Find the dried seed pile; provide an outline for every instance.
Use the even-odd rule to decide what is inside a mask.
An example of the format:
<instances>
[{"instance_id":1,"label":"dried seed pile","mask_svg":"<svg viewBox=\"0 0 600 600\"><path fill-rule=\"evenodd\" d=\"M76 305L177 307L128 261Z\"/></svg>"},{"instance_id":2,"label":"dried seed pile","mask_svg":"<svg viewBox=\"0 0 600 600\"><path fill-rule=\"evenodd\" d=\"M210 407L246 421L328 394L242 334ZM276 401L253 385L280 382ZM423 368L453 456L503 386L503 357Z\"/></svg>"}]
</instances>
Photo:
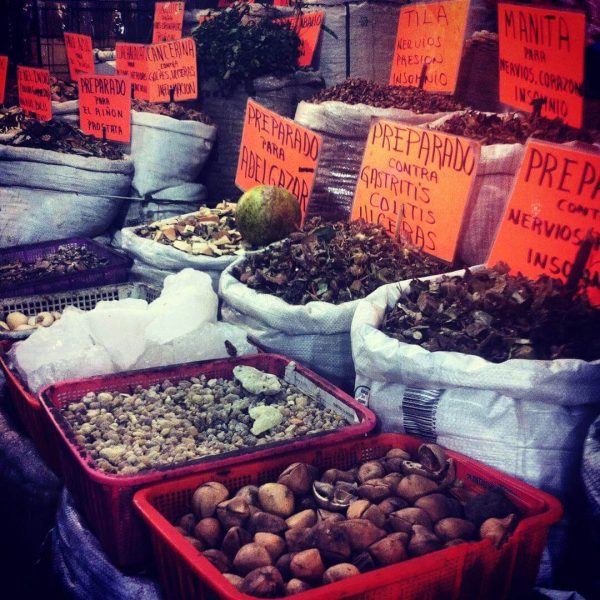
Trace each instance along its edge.
<instances>
[{"instance_id":1,"label":"dried seed pile","mask_svg":"<svg viewBox=\"0 0 600 600\"><path fill-rule=\"evenodd\" d=\"M120 146L114 142L106 141L85 134L69 123L53 120L46 122L41 122L33 120L24 121L23 130L6 144L13 146L36 148L88 157L106 158L112 160L124 159L124 155Z\"/></svg>"},{"instance_id":2,"label":"dried seed pile","mask_svg":"<svg viewBox=\"0 0 600 600\"><path fill-rule=\"evenodd\" d=\"M148 469L179 464L211 455L238 450L339 428L347 424L343 417L324 407L322 403L304 394L295 387L281 380L281 391L273 395L248 393L236 380L210 379L203 376L184 380L176 384L167 380L160 384L144 388L138 387L130 394L112 392L89 393L78 402L69 403L62 413L73 429L76 441L85 447L103 472L129 475ZM282 416L265 424L278 423L260 434L251 433L259 419L272 418L273 409ZM258 419L255 409L261 406L273 407L258 410Z\"/></svg>"},{"instance_id":3,"label":"dried seed pile","mask_svg":"<svg viewBox=\"0 0 600 600\"><path fill-rule=\"evenodd\" d=\"M517 143L524 144L529 137L557 143L563 143L577 140L590 143L600 140L600 133L586 130L580 130L567 125L560 119L549 119L531 114L527 115L521 115L516 113L500 114L489 114L471 110L455 115L436 128L436 130L480 140L485 145L504 143L508 144Z\"/></svg>"},{"instance_id":4,"label":"dried seed pile","mask_svg":"<svg viewBox=\"0 0 600 600\"><path fill-rule=\"evenodd\" d=\"M249 256L231 271L233 275L252 289L277 296L289 303L297 305L319 300L336 304L362 298L384 284L436 273L442 273L453 269L450 265L428 255L399 244L390 238L381 227L358 221L324 224L316 217L306 224L303 231L292 233L288 238L270 245L266 250Z\"/></svg>"},{"instance_id":5,"label":"dried seed pile","mask_svg":"<svg viewBox=\"0 0 600 600\"><path fill-rule=\"evenodd\" d=\"M74 273L106 266L110 260L99 256L84 246L72 245L59 246L57 250L49 253L33 262L23 262L19 260L0 265L0 283L4 286L9 283L16 283L33 280L56 274L63 274Z\"/></svg>"},{"instance_id":6,"label":"dried seed pile","mask_svg":"<svg viewBox=\"0 0 600 600\"><path fill-rule=\"evenodd\" d=\"M438 281L413 281L406 295L385 316L382 329L386 334L403 342L418 344L430 351L447 350L477 355L493 362L501 362L511 358L536 359L578 358L591 361L600 358L600 311L590 306L585 296L572 297L560 281L543 276L534 282L522 276L510 276L502 265L492 269L467 271L464 277L443 277Z\"/></svg>"},{"instance_id":7,"label":"dried seed pile","mask_svg":"<svg viewBox=\"0 0 600 600\"><path fill-rule=\"evenodd\" d=\"M78 99L78 86L76 82L72 82L70 83L60 80L53 76L50 77L51 97L51 101L62 102L69 101Z\"/></svg>"},{"instance_id":8,"label":"dried seed pile","mask_svg":"<svg viewBox=\"0 0 600 600\"><path fill-rule=\"evenodd\" d=\"M410 110L418 114L459 110L463 107L450 95L427 92L415 87L407 87L383 85L370 81L354 78L329 88L322 90L309 101L316 104L328 101L339 101L348 104L364 104L381 108L393 108Z\"/></svg>"},{"instance_id":9,"label":"dried seed pile","mask_svg":"<svg viewBox=\"0 0 600 600\"><path fill-rule=\"evenodd\" d=\"M151 103L143 100L133 99L131 107L133 111L143 112L157 114L170 117L179 120L191 120L211 125L213 122L211 118L203 113L180 103Z\"/></svg>"},{"instance_id":10,"label":"dried seed pile","mask_svg":"<svg viewBox=\"0 0 600 600\"><path fill-rule=\"evenodd\" d=\"M162 244L171 246L183 252L194 255L217 256L237 254L247 248L248 244L242 241L241 235L236 228L235 219L236 203L222 202L214 210L203 207L197 212L185 217L178 217L157 222L135 228L136 235Z\"/></svg>"},{"instance_id":11,"label":"dried seed pile","mask_svg":"<svg viewBox=\"0 0 600 600\"><path fill-rule=\"evenodd\" d=\"M331 468L321 473L313 465L295 462L282 471L276 483L243 486L234 496L220 481L208 481L197 488L192 496L190 511L175 522L176 528L239 591L259 598L272 598L291 595L423 555L468 542L489 539L498 549L507 541L519 520L518 508L498 489L479 494L469 490L456 478L456 464L439 445L422 444L413 460L409 453L399 448L390 449L380 460L371 460L349 470Z\"/></svg>"}]
</instances>

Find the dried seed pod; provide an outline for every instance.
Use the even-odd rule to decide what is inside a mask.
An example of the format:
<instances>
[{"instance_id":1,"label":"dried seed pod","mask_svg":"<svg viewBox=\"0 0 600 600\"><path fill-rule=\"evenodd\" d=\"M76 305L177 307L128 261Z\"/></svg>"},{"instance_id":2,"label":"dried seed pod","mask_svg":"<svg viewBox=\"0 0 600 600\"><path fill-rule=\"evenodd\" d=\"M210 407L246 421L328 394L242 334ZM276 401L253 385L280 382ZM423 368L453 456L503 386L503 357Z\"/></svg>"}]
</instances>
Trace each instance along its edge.
<instances>
[{"instance_id":1,"label":"dried seed pod","mask_svg":"<svg viewBox=\"0 0 600 600\"><path fill-rule=\"evenodd\" d=\"M311 465L298 462L290 465L282 472L278 479L278 483L285 485L295 494L305 494L309 492L318 474L318 470Z\"/></svg>"},{"instance_id":2,"label":"dried seed pod","mask_svg":"<svg viewBox=\"0 0 600 600\"><path fill-rule=\"evenodd\" d=\"M412 528L412 536L408 545L408 552L411 557L421 556L428 553L441 549L443 546L440 540L428 529L421 525L415 524Z\"/></svg>"},{"instance_id":3,"label":"dried seed pod","mask_svg":"<svg viewBox=\"0 0 600 600\"><path fill-rule=\"evenodd\" d=\"M386 535L385 531L377 527L372 523L365 519L353 519L334 524L334 528L340 528L345 534L350 543L352 549L359 552L366 549L372 544Z\"/></svg>"},{"instance_id":4,"label":"dried seed pod","mask_svg":"<svg viewBox=\"0 0 600 600\"><path fill-rule=\"evenodd\" d=\"M219 482L211 481L203 484L194 492L191 503L193 512L200 518L212 517L216 510L217 505L224 501L229 497L229 493L226 487Z\"/></svg>"},{"instance_id":5,"label":"dried seed pod","mask_svg":"<svg viewBox=\"0 0 600 600\"><path fill-rule=\"evenodd\" d=\"M318 581L322 578L325 568L318 550L314 548L296 553L292 559L290 565L290 569L293 576L300 579L311 581Z\"/></svg>"},{"instance_id":6,"label":"dried seed pod","mask_svg":"<svg viewBox=\"0 0 600 600\"><path fill-rule=\"evenodd\" d=\"M408 507L390 514L388 518L388 524L390 528L397 532L404 532L411 533L413 524L418 524L425 527L431 531L433 528L433 524L427 512L420 508L414 507Z\"/></svg>"},{"instance_id":7,"label":"dried seed pod","mask_svg":"<svg viewBox=\"0 0 600 600\"><path fill-rule=\"evenodd\" d=\"M352 550L349 540L345 532L339 528L332 522L325 521L312 528L310 538L311 546L315 547L320 551L323 558L329 563L342 561L347 559L351 556Z\"/></svg>"},{"instance_id":8,"label":"dried seed pod","mask_svg":"<svg viewBox=\"0 0 600 600\"><path fill-rule=\"evenodd\" d=\"M190 535L194 529L195 523L196 523L196 519L193 513L187 513L181 517L180 521L179 521L178 525Z\"/></svg>"},{"instance_id":9,"label":"dried seed pod","mask_svg":"<svg viewBox=\"0 0 600 600\"><path fill-rule=\"evenodd\" d=\"M241 590L241 587L243 583L244 579L238 575L231 573L223 573L223 577L230 583L239 591Z\"/></svg>"},{"instance_id":10,"label":"dried seed pod","mask_svg":"<svg viewBox=\"0 0 600 600\"><path fill-rule=\"evenodd\" d=\"M382 464L378 461L368 461L359 466L357 477L360 483L363 483L371 479L380 479L385 476L386 472Z\"/></svg>"},{"instance_id":11,"label":"dried seed pod","mask_svg":"<svg viewBox=\"0 0 600 600\"><path fill-rule=\"evenodd\" d=\"M310 542L311 528L306 528L296 527L298 528L288 529L284 535L286 544L289 551L294 552L304 550L310 547Z\"/></svg>"},{"instance_id":12,"label":"dried seed pod","mask_svg":"<svg viewBox=\"0 0 600 600\"><path fill-rule=\"evenodd\" d=\"M341 490L351 494L357 495L356 494L358 487L358 483L352 483L341 481L339 481L334 484L336 491Z\"/></svg>"},{"instance_id":13,"label":"dried seed pod","mask_svg":"<svg viewBox=\"0 0 600 600\"><path fill-rule=\"evenodd\" d=\"M258 494L260 504L263 510L281 517L285 519L291 515L294 511L294 496L291 490L285 485L278 483L268 483L259 487Z\"/></svg>"},{"instance_id":14,"label":"dried seed pod","mask_svg":"<svg viewBox=\"0 0 600 600\"><path fill-rule=\"evenodd\" d=\"M406 548L409 538L408 533L392 533L368 547L368 551L372 556L378 565L385 566L406 560L408 556Z\"/></svg>"},{"instance_id":15,"label":"dried seed pod","mask_svg":"<svg viewBox=\"0 0 600 600\"><path fill-rule=\"evenodd\" d=\"M260 567L272 565L273 561L269 553L265 547L256 543L249 543L240 548L233 561L233 564L237 572L246 575L251 571Z\"/></svg>"},{"instance_id":16,"label":"dried seed pod","mask_svg":"<svg viewBox=\"0 0 600 600\"><path fill-rule=\"evenodd\" d=\"M513 513L502 519L494 518L490 518L483 522L479 530L480 539L490 539L496 548L500 548L507 540L517 523L517 516Z\"/></svg>"},{"instance_id":17,"label":"dried seed pod","mask_svg":"<svg viewBox=\"0 0 600 600\"><path fill-rule=\"evenodd\" d=\"M273 561L275 561L286 551L286 542L280 537L275 534L264 532L257 532L254 537L254 542L265 547L269 553Z\"/></svg>"},{"instance_id":18,"label":"dried seed pod","mask_svg":"<svg viewBox=\"0 0 600 600\"><path fill-rule=\"evenodd\" d=\"M434 527L434 532L444 543L456 539L473 540L476 534L476 529L473 523L469 521L459 518L450 517L439 520Z\"/></svg>"},{"instance_id":19,"label":"dried seed pod","mask_svg":"<svg viewBox=\"0 0 600 600\"><path fill-rule=\"evenodd\" d=\"M353 563L361 573L365 573L373 570L377 568L374 561L372 557L369 553L365 551L356 555L353 560Z\"/></svg>"},{"instance_id":20,"label":"dried seed pod","mask_svg":"<svg viewBox=\"0 0 600 600\"><path fill-rule=\"evenodd\" d=\"M253 506L258 506L259 502L258 497L258 487L253 485L246 485L239 489L235 496L235 497L240 498L246 501L248 505Z\"/></svg>"},{"instance_id":21,"label":"dried seed pod","mask_svg":"<svg viewBox=\"0 0 600 600\"><path fill-rule=\"evenodd\" d=\"M417 462L413 461L406 460L401 462L400 469L402 474L406 476L407 475L415 474L420 475L427 478L433 478L432 473L427 470L424 466Z\"/></svg>"},{"instance_id":22,"label":"dried seed pod","mask_svg":"<svg viewBox=\"0 0 600 600\"><path fill-rule=\"evenodd\" d=\"M219 550L215 549L205 550L202 554L208 560L222 573L227 572L231 569L231 564L228 558L225 553Z\"/></svg>"},{"instance_id":23,"label":"dried seed pod","mask_svg":"<svg viewBox=\"0 0 600 600\"><path fill-rule=\"evenodd\" d=\"M234 497L219 504L216 511L217 517L225 529L226 530L236 526L243 527L250 516L250 511L249 506L246 501L241 498Z\"/></svg>"},{"instance_id":24,"label":"dried seed pod","mask_svg":"<svg viewBox=\"0 0 600 600\"><path fill-rule=\"evenodd\" d=\"M283 579L276 567L272 566L263 566L255 569L248 573L244 579L241 588L242 593L261 598L274 598L279 597L283 594L285 587Z\"/></svg>"},{"instance_id":25,"label":"dried seed pod","mask_svg":"<svg viewBox=\"0 0 600 600\"><path fill-rule=\"evenodd\" d=\"M312 488L309 495L305 495L297 499L296 505L296 509L300 511L310 509L317 509L318 507L313 495L312 494Z\"/></svg>"},{"instance_id":26,"label":"dried seed pod","mask_svg":"<svg viewBox=\"0 0 600 600\"><path fill-rule=\"evenodd\" d=\"M233 527L228 530L223 539L221 546L221 550L227 554L230 559L233 559L240 549L245 545L251 542L252 537L248 531L240 527Z\"/></svg>"},{"instance_id":27,"label":"dried seed pod","mask_svg":"<svg viewBox=\"0 0 600 600\"><path fill-rule=\"evenodd\" d=\"M449 517L457 517L461 515L456 513L456 506L449 498L442 494L434 493L422 497L416 500L414 506L425 510L431 518L433 522Z\"/></svg>"},{"instance_id":28,"label":"dried seed pod","mask_svg":"<svg viewBox=\"0 0 600 600\"><path fill-rule=\"evenodd\" d=\"M247 527L251 533L255 533L261 531L278 534L284 532L287 528L286 522L282 517L266 512L258 511L250 516Z\"/></svg>"},{"instance_id":29,"label":"dried seed pod","mask_svg":"<svg viewBox=\"0 0 600 600\"><path fill-rule=\"evenodd\" d=\"M193 530L194 534L194 537L204 542L208 548L216 548L221 544L223 533L223 531L219 520L213 517L207 517L207 518L200 520L195 526Z\"/></svg>"},{"instance_id":30,"label":"dried seed pod","mask_svg":"<svg viewBox=\"0 0 600 600\"><path fill-rule=\"evenodd\" d=\"M445 450L440 446L436 444L427 443L421 445L418 449L417 456L420 463L435 476L438 476L446 466L447 456Z\"/></svg>"},{"instance_id":31,"label":"dried seed pod","mask_svg":"<svg viewBox=\"0 0 600 600\"><path fill-rule=\"evenodd\" d=\"M317 520L317 515L315 511L311 509L307 509L297 513L289 517L285 521L286 525L291 529L293 528L300 527L302 528L311 527L316 524Z\"/></svg>"},{"instance_id":32,"label":"dried seed pod","mask_svg":"<svg viewBox=\"0 0 600 600\"><path fill-rule=\"evenodd\" d=\"M410 454L406 451L399 448L393 448L386 453L385 458L388 459L395 459L399 458L405 460L410 460Z\"/></svg>"},{"instance_id":33,"label":"dried seed pod","mask_svg":"<svg viewBox=\"0 0 600 600\"><path fill-rule=\"evenodd\" d=\"M307 583L301 580L296 578L292 578L287 582L286 587L286 596L290 596L310 590L312 587Z\"/></svg>"},{"instance_id":34,"label":"dried seed pod","mask_svg":"<svg viewBox=\"0 0 600 600\"><path fill-rule=\"evenodd\" d=\"M403 499L396 496L393 496L380 502L378 506L383 513L387 516L393 512L400 510L409 506L407 501Z\"/></svg>"},{"instance_id":35,"label":"dried seed pod","mask_svg":"<svg viewBox=\"0 0 600 600\"><path fill-rule=\"evenodd\" d=\"M333 520L334 521L342 521L346 519L343 514L335 512L320 508L316 511L317 517L318 522Z\"/></svg>"},{"instance_id":36,"label":"dried seed pod","mask_svg":"<svg viewBox=\"0 0 600 600\"><path fill-rule=\"evenodd\" d=\"M359 500L354 502L350 505L346 514L347 519L366 519L370 521L379 528L383 528L386 521L386 516L378 506L371 503L367 500Z\"/></svg>"},{"instance_id":37,"label":"dried seed pod","mask_svg":"<svg viewBox=\"0 0 600 600\"><path fill-rule=\"evenodd\" d=\"M277 560L275 565L285 579L289 579L291 577L290 564L293 557L296 553L294 552L290 552L284 554Z\"/></svg>"},{"instance_id":38,"label":"dried seed pod","mask_svg":"<svg viewBox=\"0 0 600 600\"><path fill-rule=\"evenodd\" d=\"M394 473L389 473L384 477L382 479L385 483L389 485L392 490L395 490L398 484L403 477L400 473L392 472Z\"/></svg>"},{"instance_id":39,"label":"dried seed pod","mask_svg":"<svg viewBox=\"0 0 600 600\"><path fill-rule=\"evenodd\" d=\"M360 574L360 572L358 568L352 564L348 563L341 563L328 568L324 573L322 580L323 584L333 583Z\"/></svg>"},{"instance_id":40,"label":"dried seed pod","mask_svg":"<svg viewBox=\"0 0 600 600\"><path fill-rule=\"evenodd\" d=\"M345 471L337 469L327 469L322 475L320 479L323 483L335 484L338 481L343 481L351 483L355 483L355 475L353 471Z\"/></svg>"},{"instance_id":41,"label":"dried seed pod","mask_svg":"<svg viewBox=\"0 0 600 600\"><path fill-rule=\"evenodd\" d=\"M200 552L204 551L205 547L203 543L199 540L195 538L188 535L186 535L185 538L193 547Z\"/></svg>"},{"instance_id":42,"label":"dried seed pod","mask_svg":"<svg viewBox=\"0 0 600 600\"><path fill-rule=\"evenodd\" d=\"M438 490L439 488L437 483L420 475L412 474L403 478L398 485L395 492L401 497L411 503L413 503L421 497L434 492Z\"/></svg>"},{"instance_id":43,"label":"dried seed pod","mask_svg":"<svg viewBox=\"0 0 600 600\"><path fill-rule=\"evenodd\" d=\"M444 489L448 488L454 484L456 480L456 464L453 458L449 458L446 462L446 465L438 476L438 484L440 489Z\"/></svg>"},{"instance_id":44,"label":"dried seed pod","mask_svg":"<svg viewBox=\"0 0 600 600\"><path fill-rule=\"evenodd\" d=\"M382 479L378 478L372 478L361 485L358 489L358 495L362 498L366 498L372 502L377 503L392 495L392 489L390 485Z\"/></svg>"}]
</instances>

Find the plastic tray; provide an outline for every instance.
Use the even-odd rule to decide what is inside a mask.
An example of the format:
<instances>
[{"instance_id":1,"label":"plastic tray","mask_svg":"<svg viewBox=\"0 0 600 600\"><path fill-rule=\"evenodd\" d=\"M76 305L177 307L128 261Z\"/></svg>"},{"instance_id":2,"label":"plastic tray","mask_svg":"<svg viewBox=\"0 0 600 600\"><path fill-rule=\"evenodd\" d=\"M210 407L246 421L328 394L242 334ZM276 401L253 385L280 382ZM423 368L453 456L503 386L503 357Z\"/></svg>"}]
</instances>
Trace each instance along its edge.
<instances>
[{"instance_id":1,"label":"plastic tray","mask_svg":"<svg viewBox=\"0 0 600 600\"><path fill-rule=\"evenodd\" d=\"M364 599L381 600L486 599L516 597L534 585L542 553L550 526L559 520L562 513L561 505L555 498L524 483L449 450L448 454L457 460L457 477L464 481L466 487L480 492L491 487L500 486L525 516L507 542L498 551L489 540L467 543L314 589L294 596L301 600ZM332 444L224 469L216 469L197 475L154 485L135 493L134 504L150 529L156 566L165 597L169 600L206 600L210 599L249 600L251 596L239 593L171 524L188 511L193 490L208 480L218 480L233 490L248 484L258 485L275 480L284 467L295 461L311 463L323 469L333 467L348 469L363 461L381 457L391 448L399 447L414 452L423 441L416 438L395 434L383 434L363 440Z\"/></svg>"},{"instance_id":2,"label":"plastic tray","mask_svg":"<svg viewBox=\"0 0 600 600\"><path fill-rule=\"evenodd\" d=\"M29 263L44 257L50 252L55 251L62 245L72 246L76 245L84 246L102 258L108 259L108 265L75 273L50 275L43 277L18 283L0 281L0 296L4 298L18 296L26 296L44 293L50 293L100 285L116 284L127 280L130 267L133 263L132 259L126 255L88 238L75 237L59 240L49 241L9 248L0 250L0 266L18 260Z\"/></svg>"},{"instance_id":3,"label":"plastic tray","mask_svg":"<svg viewBox=\"0 0 600 600\"><path fill-rule=\"evenodd\" d=\"M348 395L314 373L283 356L272 354L260 354L241 358L187 364L60 383L48 387L41 391L42 405L54 431L59 433L60 468L66 485L76 499L105 550L114 562L120 566L132 566L140 563L150 555L146 532L132 505L133 494L143 486L165 479L262 459L274 454L339 442L366 435L376 424L375 415ZM58 408L81 398L90 391L110 390L130 393L139 385L146 387L168 379L175 383L182 379L203 374L210 378L232 378L233 368L237 365L252 366L286 379L295 385L312 388L312 394L334 404L336 410L356 422L338 430L306 436L293 440L269 443L254 448L197 459L178 466L168 466L131 476L108 474L97 469L92 458L83 447L72 440L72 431Z\"/></svg>"}]
</instances>

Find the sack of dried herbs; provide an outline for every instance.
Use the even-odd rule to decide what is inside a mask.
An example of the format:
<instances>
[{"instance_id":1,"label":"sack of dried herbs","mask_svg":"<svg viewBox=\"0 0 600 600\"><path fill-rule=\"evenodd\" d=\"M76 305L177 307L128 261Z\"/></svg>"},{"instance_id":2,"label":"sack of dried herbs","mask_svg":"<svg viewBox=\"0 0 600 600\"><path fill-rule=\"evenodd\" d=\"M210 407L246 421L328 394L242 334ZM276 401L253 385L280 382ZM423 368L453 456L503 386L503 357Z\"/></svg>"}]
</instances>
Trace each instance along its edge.
<instances>
[{"instance_id":1,"label":"sack of dried herbs","mask_svg":"<svg viewBox=\"0 0 600 600\"><path fill-rule=\"evenodd\" d=\"M50 80L51 92L52 112L53 118L71 123L77 126L79 123L79 110L78 87L77 82L66 82L51 75Z\"/></svg>"},{"instance_id":2,"label":"sack of dried herbs","mask_svg":"<svg viewBox=\"0 0 600 600\"><path fill-rule=\"evenodd\" d=\"M342 220L349 218L356 185L372 117L401 121L414 125L423 125L439 119L463 107L447 95L428 93L418 89L384 85L360 79L349 79L343 83L321 91L309 101L301 102L296 110L295 121L321 135L323 140L319 158L319 164L308 208L309 216L320 216L329 221Z\"/></svg>"}]
</instances>

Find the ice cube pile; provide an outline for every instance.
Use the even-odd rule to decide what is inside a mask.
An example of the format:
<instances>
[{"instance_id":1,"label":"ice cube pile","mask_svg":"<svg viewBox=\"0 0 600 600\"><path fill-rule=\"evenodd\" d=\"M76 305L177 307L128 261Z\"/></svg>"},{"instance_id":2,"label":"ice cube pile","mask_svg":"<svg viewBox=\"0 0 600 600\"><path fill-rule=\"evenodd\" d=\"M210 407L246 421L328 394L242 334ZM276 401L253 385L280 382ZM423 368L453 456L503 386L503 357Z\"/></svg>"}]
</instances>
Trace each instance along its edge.
<instances>
[{"instance_id":1,"label":"ice cube pile","mask_svg":"<svg viewBox=\"0 0 600 600\"><path fill-rule=\"evenodd\" d=\"M213 290L209 274L191 269L186 269L167 277L160 297L150 303L140 299L130 299L99 302L93 310L86 312L74 307L66 308L61 319L49 328L36 330L27 340L14 345L9 354L13 363L31 391L37 392L44 386L58 381L113 373L133 369L140 369L210 359L224 358L228 356L226 341L237 351L237 355L254 354L257 348L248 343L245 331L235 326L217 321L218 298Z\"/></svg>"}]
</instances>

